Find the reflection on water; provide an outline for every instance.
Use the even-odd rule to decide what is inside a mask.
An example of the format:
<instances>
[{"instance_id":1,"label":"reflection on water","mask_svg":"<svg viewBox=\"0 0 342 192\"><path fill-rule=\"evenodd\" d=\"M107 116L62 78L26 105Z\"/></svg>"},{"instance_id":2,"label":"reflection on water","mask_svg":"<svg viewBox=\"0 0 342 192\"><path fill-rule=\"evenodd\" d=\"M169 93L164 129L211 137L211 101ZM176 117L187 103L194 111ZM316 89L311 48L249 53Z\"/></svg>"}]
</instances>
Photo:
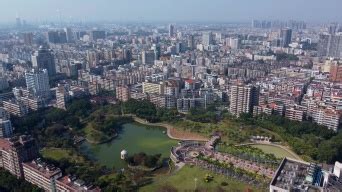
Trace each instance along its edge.
<instances>
[{"instance_id":1,"label":"reflection on water","mask_svg":"<svg viewBox=\"0 0 342 192\"><path fill-rule=\"evenodd\" d=\"M127 150L129 155L135 153L144 152L147 154L162 154L162 157L169 157L171 147L176 145L177 141L169 139L167 135L163 133L165 130L164 128L156 127L145 126L140 124L134 123L123 124L118 136L110 142L98 145L95 145L85 142L81 145L81 151L85 154L91 159L98 162L102 165L109 167L122 168L126 165L120 158L120 153L123 149Z\"/></svg>"}]
</instances>

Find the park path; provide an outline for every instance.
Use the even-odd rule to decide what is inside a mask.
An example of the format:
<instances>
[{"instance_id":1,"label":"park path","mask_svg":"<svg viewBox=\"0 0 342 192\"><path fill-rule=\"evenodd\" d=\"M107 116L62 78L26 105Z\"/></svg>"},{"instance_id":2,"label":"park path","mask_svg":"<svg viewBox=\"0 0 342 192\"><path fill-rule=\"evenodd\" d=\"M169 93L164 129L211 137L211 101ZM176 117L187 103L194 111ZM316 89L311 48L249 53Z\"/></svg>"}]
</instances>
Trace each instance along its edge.
<instances>
[{"instance_id":1,"label":"park path","mask_svg":"<svg viewBox=\"0 0 342 192\"><path fill-rule=\"evenodd\" d=\"M236 146L246 146L261 145L267 145L280 148L288 152L289 153L298 160L304 161L303 160L299 155L298 155L291 150L287 147L280 145L272 143L244 143L246 144L241 144Z\"/></svg>"},{"instance_id":2,"label":"park path","mask_svg":"<svg viewBox=\"0 0 342 192\"><path fill-rule=\"evenodd\" d=\"M167 133L168 137L175 140L190 141L203 141L205 142L209 140L209 139L206 138L197 134L178 130L171 125L170 124L162 123L150 123L143 119L139 118L135 116L132 116L133 120L137 122L145 125L154 126L163 127L167 129Z\"/></svg>"}]
</instances>

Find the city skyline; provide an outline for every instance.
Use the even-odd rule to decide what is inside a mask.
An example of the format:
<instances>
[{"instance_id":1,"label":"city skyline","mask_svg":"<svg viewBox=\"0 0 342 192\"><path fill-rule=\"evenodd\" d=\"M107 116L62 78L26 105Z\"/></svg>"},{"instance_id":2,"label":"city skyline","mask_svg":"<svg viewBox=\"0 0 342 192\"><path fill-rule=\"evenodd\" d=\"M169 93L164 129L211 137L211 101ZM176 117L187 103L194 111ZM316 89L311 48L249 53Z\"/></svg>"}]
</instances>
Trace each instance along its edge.
<instances>
[{"instance_id":1,"label":"city skyline","mask_svg":"<svg viewBox=\"0 0 342 192\"><path fill-rule=\"evenodd\" d=\"M323 5L321 0L314 0L309 2L305 0L289 0L284 3L279 1L267 0L262 0L255 2L244 0L238 2L231 0L217 0L213 2L205 1L200 2L193 0L183 1L177 0L171 1L167 0L159 1L154 0L142 1L135 0L130 2L120 1L98 0L100 1L80 0L69 1L63 0L58 1L54 0L42 1L44 0L33 0L28 2L21 0L16 0L10 1L2 0L2 4L7 7L0 14L0 23L13 23L16 15L30 22L57 21L106 21L129 22L135 21L142 22L247 22L253 19L280 20L288 20L292 19L313 22L339 22L342 18L342 14L339 13L338 7L342 6L342 2L337 0L327 0Z\"/></svg>"}]
</instances>

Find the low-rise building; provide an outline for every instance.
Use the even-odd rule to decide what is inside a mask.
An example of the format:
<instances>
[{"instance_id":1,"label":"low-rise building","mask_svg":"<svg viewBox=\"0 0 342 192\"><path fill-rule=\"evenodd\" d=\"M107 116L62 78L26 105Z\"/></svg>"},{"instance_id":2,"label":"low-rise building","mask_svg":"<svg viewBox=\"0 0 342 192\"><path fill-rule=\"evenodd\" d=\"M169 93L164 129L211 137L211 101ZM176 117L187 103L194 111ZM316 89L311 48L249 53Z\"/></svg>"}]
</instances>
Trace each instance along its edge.
<instances>
[{"instance_id":1,"label":"low-rise building","mask_svg":"<svg viewBox=\"0 0 342 192\"><path fill-rule=\"evenodd\" d=\"M299 122L303 121L304 115L304 111L300 109L292 108L287 108L285 111L285 117L291 120L296 121L301 121Z\"/></svg>"},{"instance_id":2,"label":"low-rise building","mask_svg":"<svg viewBox=\"0 0 342 192\"><path fill-rule=\"evenodd\" d=\"M164 94L164 83L162 82L158 83L144 82L142 84L143 93L154 94Z\"/></svg>"},{"instance_id":3,"label":"low-rise building","mask_svg":"<svg viewBox=\"0 0 342 192\"><path fill-rule=\"evenodd\" d=\"M270 192L290 192L294 191L299 192L338 192L342 190L342 185L341 178L330 171L324 170L319 166L317 164L300 161L288 158L284 158L281 163L277 170L274 174L273 178L270 184Z\"/></svg>"},{"instance_id":4,"label":"low-rise building","mask_svg":"<svg viewBox=\"0 0 342 192\"><path fill-rule=\"evenodd\" d=\"M30 162L23 163L23 168L24 176L25 180L49 192L100 192L101 190L97 187L85 182L82 180L78 179L74 176L63 176L61 169L53 165L44 162L40 159L36 159Z\"/></svg>"},{"instance_id":5,"label":"low-rise building","mask_svg":"<svg viewBox=\"0 0 342 192\"><path fill-rule=\"evenodd\" d=\"M23 163L23 168L24 176L25 180L33 184L38 186L38 187L43 189L46 191L52 192L56 191L56 180L62 177L62 171L58 168L52 165L47 164L39 159L37 159L30 162Z\"/></svg>"}]
</instances>

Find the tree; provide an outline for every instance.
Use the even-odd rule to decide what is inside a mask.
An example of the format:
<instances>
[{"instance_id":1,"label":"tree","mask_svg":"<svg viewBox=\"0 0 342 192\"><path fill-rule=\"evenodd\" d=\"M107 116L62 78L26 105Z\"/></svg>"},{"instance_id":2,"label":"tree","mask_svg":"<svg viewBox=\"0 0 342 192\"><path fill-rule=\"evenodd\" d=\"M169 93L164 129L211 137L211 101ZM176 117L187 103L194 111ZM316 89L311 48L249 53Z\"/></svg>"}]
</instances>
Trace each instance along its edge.
<instances>
[{"instance_id":1,"label":"tree","mask_svg":"<svg viewBox=\"0 0 342 192\"><path fill-rule=\"evenodd\" d=\"M51 126L47 128L46 127L45 134L46 135L60 136L63 132L64 132L66 128L63 125L59 124L55 124Z\"/></svg>"},{"instance_id":2,"label":"tree","mask_svg":"<svg viewBox=\"0 0 342 192\"><path fill-rule=\"evenodd\" d=\"M66 111L62 110L63 109L52 108L52 109L48 111L48 112L45 116L47 121L51 123L54 122L58 122L64 120L67 115L68 115Z\"/></svg>"},{"instance_id":3,"label":"tree","mask_svg":"<svg viewBox=\"0 0 342 192\"><path fill-rule=\"evenodd\" d=\"M0 191L2 191L7 192L5 191L12 192L43 192L43 190L21 179L17 179L16 177L12 175L7 171L1 168L0 171Z\"/></svg>"}]
</instances>

